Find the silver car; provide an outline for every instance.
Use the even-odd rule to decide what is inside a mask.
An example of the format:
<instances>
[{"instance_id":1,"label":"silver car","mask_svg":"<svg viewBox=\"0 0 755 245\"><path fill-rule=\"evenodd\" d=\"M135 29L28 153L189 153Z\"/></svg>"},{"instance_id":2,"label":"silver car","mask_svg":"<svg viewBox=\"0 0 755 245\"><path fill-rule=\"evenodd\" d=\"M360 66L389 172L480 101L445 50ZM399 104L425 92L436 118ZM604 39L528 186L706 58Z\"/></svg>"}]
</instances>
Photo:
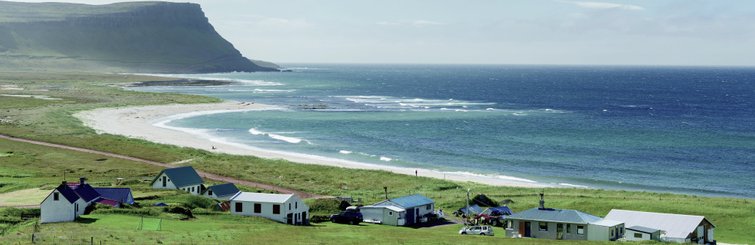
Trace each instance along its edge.
<instances>
[{"instance_id":1,"label":"silver car","mask_svg":"<svg viewBox=\"0 0 755 245\"><path fill-rule=\"evenodd\" d=\"M485 235L492 236L494 235L493 228L490 226L464 226L459 232L459 234L466 235L466 234L481 235Z\"/></svg>"}]
</instances>

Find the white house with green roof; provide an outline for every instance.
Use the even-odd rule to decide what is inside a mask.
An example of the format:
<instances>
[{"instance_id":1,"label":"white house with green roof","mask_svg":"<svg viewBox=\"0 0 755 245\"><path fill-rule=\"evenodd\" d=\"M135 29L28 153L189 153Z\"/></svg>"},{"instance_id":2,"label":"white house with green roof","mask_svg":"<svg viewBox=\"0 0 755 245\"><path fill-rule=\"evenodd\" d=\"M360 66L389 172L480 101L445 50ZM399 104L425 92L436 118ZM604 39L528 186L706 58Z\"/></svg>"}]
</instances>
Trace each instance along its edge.
<instances>
[{"instance_id":1,"label":"white house with green roof","mask_svg":"<svg viewBox=\"0 0 755 245\"><path fill-rule=\"evenodd\" d=\"M182 167L172 168L162 170L153 180L151 183L152 189L177 189L185 191L195 195L200 195L202 192L202 188L203 180L191 166L186 166Z\"/></svg>"}]
</instances>

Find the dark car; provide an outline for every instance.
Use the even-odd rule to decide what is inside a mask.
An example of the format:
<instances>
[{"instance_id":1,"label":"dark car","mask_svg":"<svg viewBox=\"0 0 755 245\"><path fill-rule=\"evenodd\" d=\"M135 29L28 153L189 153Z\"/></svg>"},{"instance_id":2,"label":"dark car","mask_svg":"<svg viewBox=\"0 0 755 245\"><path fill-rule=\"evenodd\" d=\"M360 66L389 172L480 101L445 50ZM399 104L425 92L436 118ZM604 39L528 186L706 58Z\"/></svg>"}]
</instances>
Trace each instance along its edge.
<instances>
[{"instance_id":1,"label":"dark car","mask_svg":"<svg viewBox=\"0 0 755 245\"><path fill-rule=\"evenodd\" d=\"M363 215L357 210L345 210L347 211L343 211L338 214L331 215L330 220L335 223L343 223L356 225L363 221Z\"/></svg>"}]
</instances>

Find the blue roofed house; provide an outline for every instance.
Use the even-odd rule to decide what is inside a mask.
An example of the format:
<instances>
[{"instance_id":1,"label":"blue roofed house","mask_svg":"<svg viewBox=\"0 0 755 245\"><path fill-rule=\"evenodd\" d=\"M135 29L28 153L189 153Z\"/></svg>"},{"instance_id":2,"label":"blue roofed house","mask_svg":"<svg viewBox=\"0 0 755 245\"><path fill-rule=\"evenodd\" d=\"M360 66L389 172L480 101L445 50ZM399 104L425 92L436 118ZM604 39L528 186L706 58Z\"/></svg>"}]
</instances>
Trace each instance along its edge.
<instances>
[{"instance_id":1,"label":"blue roofed house","mask_svg":"<svg viewBox=\"0 0 755 245\"><path fill-rule=\"evenodd\" d=\"M506 232L506 237L524 237L548 239L563 240L584 240L607 241L615 241L623 236L624 228L624 223L622 222L605 219L576 210L545 208L544 205L543 195L541 193L540 207L529 209L509 216Z\"/></svg>"},{"instance_id":2,"label":"blue roofed house","mask_svg":"<svg viewBox=\"0 0 755 245\"><path fill-rule=\"evenodd\" d=\"M79 215L83 214L85 209L88 204L85 200L70 187L66 181L63 181L59 186L52 190L50 194L40 203L40 223L66 222L75 220Z\"/></svg>"},{"instance_id":3,"label":"blue roofed house","mask_svg":"<svg viewBox=\"0 0 755 245\"><path fill-rule=\"evenodd\" d=\"M171 168L162 170L153 180L151 183L152 188L157 189L176 189L185 191L195 195L200 195L202 192L202 186L203 180L191 166L185 166L183 167Z\"/></svg>"},{"instance_id":4,"label":"blue roofed house","mask_svg":"<svg viewBox=\"0 0 755 245\"><path fill-rule=\"evenodd\" d=\"M125 188L103 187L95 187L94 189L100 194L100 198L97 202L115 207L119 207L123 204L127 204L131 205L134 204L134 200L133 195L130 188Z\"/></svg>"},{"instance_id":5,"label":"blue roofed house","mask_svg":"<svg viewBox=\"0 0 755 245\"><path fill-rule=\"evenodd\" d=\"M368 206L364 206L360 208L363 218L366 222L379 223L398 226L411 226L428 221L427 216L434 214L435 205L433 200L422 195L416 194L414 195L406 196L392 199L388 199Z\"/></svg>"},{"instance_id":6,"label":"blue roofed house","mask_svg":"<svg viewBox=\"0 0 755 245\"><path fill-rule=\"evenodd\" d=\"M221 184L215 185L208 187L203 191L202 196L219 200L228 200L235 195L241 191L232 183L225 183Z\"/></svg>"}]
</instances>

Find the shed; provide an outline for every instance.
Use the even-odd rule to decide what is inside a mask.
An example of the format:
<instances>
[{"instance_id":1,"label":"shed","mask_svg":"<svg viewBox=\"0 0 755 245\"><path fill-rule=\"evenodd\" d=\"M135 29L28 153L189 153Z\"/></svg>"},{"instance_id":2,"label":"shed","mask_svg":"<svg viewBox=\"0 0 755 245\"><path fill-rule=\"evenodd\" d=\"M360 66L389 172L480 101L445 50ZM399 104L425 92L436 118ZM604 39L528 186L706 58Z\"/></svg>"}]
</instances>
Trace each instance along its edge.
<instances>
[{"instance_id":1,"label":"shed","mask_svg":"<svg viewBox=\"0 0 755 245\"><path fill-rule=\"evenodd\" d=\"M428 221L427 216L434 214L434 200L418 194L406 196L392 199L388 199L371 205L360 207L364 219L373 222L399 226L408 225L412 225Z\"/></svg>"},{"instance_id":2,"label":"shed","mask_svg":"<svg viewBox=\"0 0 755 245\"><path fill-rule=\"evenodd\" d=\"M661 230L660 241L674 242L711 243L715 242L714 235L715 226L703 216L663 213L649 212L626 210L612 209L605 218L623 222L629 227L636 226L640 226L648 228Z\"/></svg>"},{"instance_id":3,"label":"shed","mask_svg":"<svg viewBox=\"0 0 755 245\"><path fill-rule=\"evenodd\" d=\"M171 168L162 170L152 181L151 184L152 188L157 189L177 189L185 191L195 195L200 195L202 191L201 188L203 181L194 168L190 166L182 166L184 167Z\"/></svg>"},{"instance_id":4,"label":"shed","mask_svg":"<svg viewBox=\"0 0 755 245\"><path fill-rule=\"evenodd\" d=\"M201 195L210 198L222 200L228 200L239 192L239 189L232 183L226 183L224 184L214 185L206 188L206 190Z\"/></svg>"},{"instance_id":5,"label":"shed","mask_svg":"<svg viewBox=\"0 0 755 245\"><path fill-rule=\"evenodd\" d=\"M293 194L273 194L245 192L240 192L230 198L231 214L238 215L263 217L283 223L297 225L305 225L309 223L309 207L297 196Z\"/></svg>"},{"instance_id":6,"label":"shed","mask_svg":"<svg viewBox=\"0 0 755 245\"><path fill-rule=\"evenodd\" d=\"M661 230L655 228L651 228L642 226L632 226L624 229L626 230L624 238L627 240L634 241L651 240L660 241Z\"/></svg>"}]
</instances>

